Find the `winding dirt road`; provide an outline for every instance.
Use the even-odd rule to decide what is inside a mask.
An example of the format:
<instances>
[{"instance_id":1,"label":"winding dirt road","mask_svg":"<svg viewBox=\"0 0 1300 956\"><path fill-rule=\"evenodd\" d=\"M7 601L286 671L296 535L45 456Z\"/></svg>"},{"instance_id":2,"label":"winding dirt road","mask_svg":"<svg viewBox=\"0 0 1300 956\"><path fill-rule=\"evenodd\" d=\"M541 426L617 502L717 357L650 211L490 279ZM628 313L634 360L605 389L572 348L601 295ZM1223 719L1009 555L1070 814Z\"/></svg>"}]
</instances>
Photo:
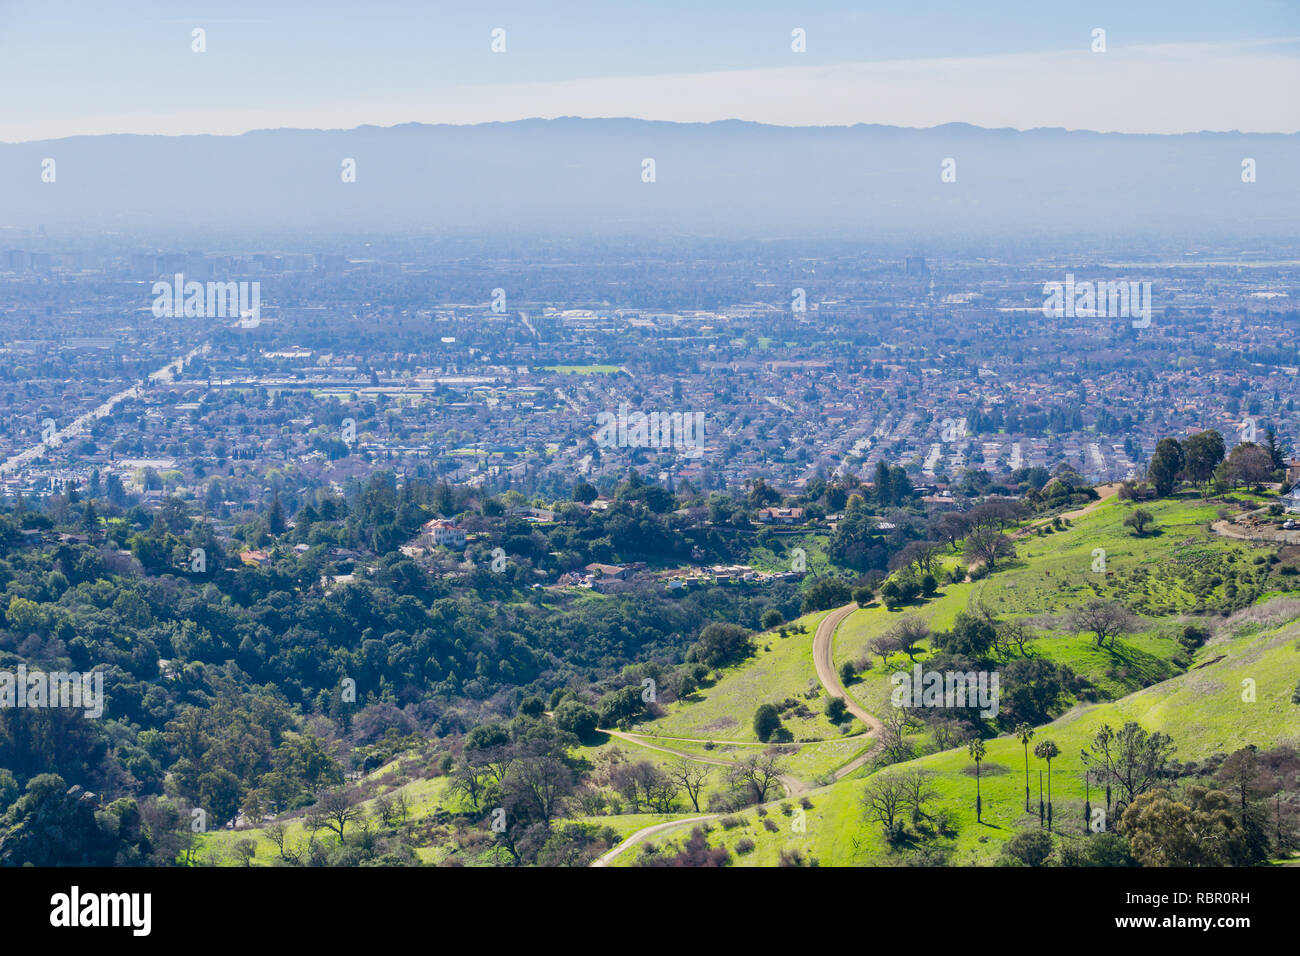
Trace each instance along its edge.
<instances>
[{"instance_id":1,"label":"winding dirt road","mask_svg":"<svg viewBox=\"0 0 1300 956\"><path fill-rule=\"evenodd\" d=\"M1100 494L1098 499L1081 508L1055 516L1037 519L1020 528L1013 531L1010 535L1013 539L1023 538L1032 533L1035 529L1051 523L1056 518L1075 521L1094 512L1102 506L1109 500L1117 496L1122 483L1114 482L1096 486L1095 490Z\"/></svg>"},{"instance_id":2,"label":"winding dirt road","mask_svg":"<svg viewBox=\"0 0 1300 956\"><path fill-rule=\"evenodd\" d=\"M698 816L660 823L637 831L590 864L593 867L605 867L615 858L633 846L647 838L661 832L683 825L715 819L720 814L707 814Z\"/></svg>"},{"instance_id":3,"label":"winding dirt road","mask_svg":"<svg viewBox=\"0 0 1300 956\"><path fill-rule=\"evenodd\" d=\"M841 779L864 765L874 756L880 745L879 733L882 729L881 722L857 703L844 689L834 666L833 643L835 633L841 623L854 611L858 609L858 604L849 604L834 610L824 618L817 628L813 643L813 656L818 679L829 695L843 699L849 712L869 729L870 733L877 735L876 743L857 758L835 772L836 780Z\"/></svg>"},{"instance_id":4,"label":"winding dirt road","mask_svg":"<svg viewBox=\"0 0 1300 956\"><path fill-rule=\"evenodd\" d=\"M850 604L831 611L819 625L813 639L814 664L819 681L829 695L843 699L849 712L869 728L869 734L877 737L875 744L862 754L836 771L834 775L836 780L842 779L868 762L880 747L879 732L882 728L881 722L862 707L846 693L834 668L833 655L833 639L838 626L859 606ZM720 814L706 814L652 825L637 831L591 863L595 867L604 867L627 850L651 836L693 823L716 819ZM710 758L704 758L648 743L643 737L618 731L604 730L607 734L637 745L712 765L731 766L731 762ZM808 784L786 775L780 778L789 796L810 791ZM664 738L690 741L690 738ZM725 745L730 742L714 741Z\"/></svg>"}]
</instances>

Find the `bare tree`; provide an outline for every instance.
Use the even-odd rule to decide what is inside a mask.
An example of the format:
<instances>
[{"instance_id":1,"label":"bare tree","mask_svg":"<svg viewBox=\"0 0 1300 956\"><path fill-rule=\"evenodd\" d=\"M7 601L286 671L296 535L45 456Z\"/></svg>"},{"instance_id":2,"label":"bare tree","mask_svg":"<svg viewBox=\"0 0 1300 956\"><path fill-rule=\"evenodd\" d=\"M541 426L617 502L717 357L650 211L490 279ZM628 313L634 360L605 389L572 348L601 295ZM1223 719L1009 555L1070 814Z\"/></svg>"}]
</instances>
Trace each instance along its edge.
<instances>
[{"instance_id":1,"label":"bare tree","mask_svg":"<svg viewBox=\"0 0 1300 956\"><path fill-rule=\"evenodd\" d=\"M968 733L964 726L959 721L951 719L942 719L932 724L930 729L936 746L939 751L947 750L961 745L966 740Z\"/></svg>"},{"instance_id":2,"label":"bare tree","mask_svg":"<svg viewBox=\"0 0 1300 956\"><path fill-rule=\"evenodd\" d=\"M449 793L460 794L469 802L475 811L480 809L479 802L485 787L479 768L467 762L457 766L449 776Z\"/></svg>"},{"instance_id":3,"label":"bare tree","mask_svg":"<svg viewBox=\"0 0 1300 956\"><path fill-rule=\"evenodd\" d=\"M920 573L928 573L932 568L935 560L942 549L942 543L933 541L911 541L895 554L889 563L890 570L896 570L914 565Z\"/></svg>"},{"instance_id":4,"label":"bare tree","mask_svg":"<svg viewBox=\"0 0 1300 956\"><path fill-rule=\"evenodd\" d=\"M630 804L633 812L640 812L643 808L667 813L677 794L677 783L671 776L649 761L637 761L618 765L612 768L609 774L610 783Z\"/></svg>"},{"instance_id":5,"label":"bare tree","mask_svg":"<svg viewBox=\"0 0 1300 956\"><path fill-rule=\"evenodd\" d=\"M1035 632L1032 626L1023 621L1017 620L998 620L994 622L995 639L999 647L999 652L1009 656L1010 650L1013 645L1021 655L1025 655L1025 645L1034 638Z\"/></svg>"},{"instance_id":6,"label":"bare tree","mask_svg":"<svg viewBox=\"0 0 1300 956\"><path fill-rule=\"evenodd\" d=\"M410 803L404 791L398 791L393 801L393 808L394 816L400 823L404 824L409 816L410 810Z\"/></svg>"},{"instance_id":7,"label":"bare tree","mask_svg":"<svg viewBox=\"0 0 1300 956\"><path fill-rule=\"evenodd\" d=\"M903 708L895 708L888 713L882 722L881 742L883 755L888 763L897 763L910 758L913 752L911 745L906 742L906 732L912 725L912 718Z\"/></svg>"},{"instance_id":8,"label":"bare tree","mask_svg":"<svg viewBox=\"0 0 1300 956\"><path fill-rule=\"evenodd\" d=\"M918 825L924 815L924 806L927 800L933 798L936 794L931 782L931 772L921 769L914 769L904 772L898 780L905 793L906 806L911 812L911 820L914 827Z\"/></svg>"},{"instance_id":9,"label":"bare tree","mask_svg":"<svg viewBox=\"0 0 1300 956\"><path fill-rule=\"evenodd\" d=\"M887 663L888 657L892 654L902 649L900 644L898 638L889 633L875 638L871 641L870 646L871 652L880 656L883 664Z\"/></svg>"},{"instance_id":10,"label":"bare tree","mask_svg":"<svg viewBox=\"0 0 1300 956\"><path fill-rule=\"evenodd\" d=\"M708 766L692 760L683 758L669 767L668 773L673 781L684 790L690 800L695 811L700 812L699 799L703 786L709 777L711 772Z\"/></svg>"},{"instance_id":11,"label":"bare tree","mask_svg":"<svg viewBox=\"0 0 1300 956\"><path fill-rule=\"evenodd\" d=\"M927 623L914 615L909 615L900 619L889 631L888 636L893 638L897 643L899 648L908 655L909 659L914 659L917 645L929 636L930 630Z\"/></svg>"},{"instance_id":12,"label":"bare tree","mask_svg":"<svg viewBox=\"0 0 1300 956\"><path fill-rule=\"evenodd\" d=\"M1138 619L1127 607L1118 602L1097 599L1075 608L1070 612L1068 619L1071 627L1078 631L1088 632L1094 635L1098 647L1104 646L1108 640L1112 648L1118 636L1132 632L1138 628Z\"/></svg>"},{"instance_id":13,"label":"bare tree","mask_svg":"<svg viewBox=\"0 0 1300 956\"><path fill-rule=\"evenodd\" d=\"M333 831L342 839L348 824L357 819L362 812L357 793L341 786L326 791L307 815L319 824L316 829L324 828Z\"/></svg>"},{"instance_id":14,"label":"bare tree","mask_svg":"<svg viewBox=\"0 0 1300 956\"><path fill-rule=\"evenodd\" d=\"M732 779L750 787L754 800L759 803L766 802L773 787L779 784L780 777L784 770L784 766L777 751L770 749L759 754L751 755L739 761L733 766L731 774Z\"/></svg>"},{"instance_id":15,"label":"bare tree","mask_svg":"<svg viewBox=\"0 0 1300 956\"><path fill-rule=\"evenodd\" d=\"M941 541L949 545L955 551L958 543L969 532L971 525L969 520L963 515L957 512L945 512L933 523L931 533Z\"/></svg>"},{"instance_id":16,"label":"bare tree","mask_svg":"<svg viewBox=\"0 0 1300 956\"><path fill-rule=\"evenodd\" d=\"M242 860L244 867L250 867L252 860L256 854L256 842L251 839L241 839L235 843L234 848L235 855Z\"/></svg>"},{"instance_id":17,"label":"bare tree","mask_svg":"<svg viewBox=\"0 0 1300 956\"><path fill-rule=\"evenodd\" d=\"M879 823L887 839L892 841L898 834L898 818L908 808L909 788L900 774L879 774L868 783L863 792L861 799L865 816L869 821Z\"/></svg>"},{"instance_id":18,"label":"bare tree","mask_svg":"<svg viewBox=\"0 0 1300 956\"><path fill-rule=\"evenodd\" d=\"M966 516L973 528L994 528L1000 532L1024 515L1024 506L1013 500L1001 497L992 497L971 509Z\"/></svg>"},{"instance_id":19,"label":"bare tree","mask_svg":"<svg viewBox=\"0 0 1300 956\"><path fill-rule=\"evenodd\" d=\"M1224 475L1233 483L1234 489L1238 483L1252 485L1257 489L1264 482L1268 481L1273 470L1272 457L1264 447L1253 443L1242 443L1233 449L1221 467Z\"/></svg>"},{"instance_id":20,"label":"bare tree","mask_svg":"<svg viewBox=\"0 0 1300 956\"><path fill-rule=\"evenodd\" d=\"M1120 789L1123 804L1131 803L1135 797L1151 789L1163 776L1174 749L1172 738L1159 732L1149 732L1135 722L1125 722L1118 732L1104 724L1095 734L1088 762L1101 768L1107 778L1107 786L1112 780Z\"/></svg>"},{"instance_id":21,"label":"bare tree","mask_svg":"<svg viewBox=\"0 0 1300 956\"><path fill-rule=\"evenodd\" d=\"M983 561L990 570L994 569L999 559L1015 556L1015 549L1010 539L990 525L982 525L973 529L966 537L964 553L967 560L972 562Z\"/></svg>"},{"instance_id":22,"label":"bare tree","mask_svg":"<svg viewBox=\"0 0 1300 956\"><path fill-rule=\"evenodd\" d=\"M381 794L375 800L373 804L373 812L383 826L386 828L393 826L394 812L394 802L392 796L388 794Z\"/></svg>"},{"instance_id":23,"label":"bare tree","mask_svg":"<svg viewBox=\"0 0 1300 956\"><path fill-rule=\"evenodd\" d=\"M546 824L561 814L576 785L574 772L554 754L543 753L525 755L514 762L504 785L508 805L516 816L525 815Z\"/></svg>"},{"instance_id":24,"label":"bare tree","mask_svg":"<svg viewBox=\"0 0 1300 956\"><path fill-rule=\"evenodd\" d=\"M503 784L517 756L514 748L507 744L503 744L466 753L466 762L483 769L498 785Z\"/></svg>"},{"instance_id":25,"label":"bare tree","mask_svg":"<svg viewBox=\"0 0 1300 956\"><path fill-rule=\"evenodd\" d=\"M287 828L282 822L273 822L266 827L264 831L266 835L276 847L281 860L289 860L285 850L285 843L287 835Z\"/></svg>"}]
</instances>

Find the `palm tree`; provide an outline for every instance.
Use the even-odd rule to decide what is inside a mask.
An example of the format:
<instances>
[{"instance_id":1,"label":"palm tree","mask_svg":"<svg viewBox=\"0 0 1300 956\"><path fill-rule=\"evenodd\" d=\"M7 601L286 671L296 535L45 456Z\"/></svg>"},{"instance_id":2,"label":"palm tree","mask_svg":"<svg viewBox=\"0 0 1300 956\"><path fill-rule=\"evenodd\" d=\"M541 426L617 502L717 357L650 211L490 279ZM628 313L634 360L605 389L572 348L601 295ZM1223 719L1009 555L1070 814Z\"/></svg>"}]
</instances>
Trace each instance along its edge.
<instances>
[{"instance_id":1,"label":"palm tree","mask_svg":"<svg viewBox=\"0 0 1300 956\"><path fill-rule=\"evenodd\" d=\"M1060 751L1056 744L1050 739L1044 739L1035 746L1035 756L1046 761L1047 765L1047 828L1051 831L1052 821L1052 807L1050 786L1051 780L1051 760L1059 755Z\"/></svg>"},{"instance_id":2,"label":"palm tree","mask_svg":"<svg viewBox=\"0 0 1300 956\"><path fill-rule=\"evenodd\" d=\"M1091 768L1085 768L1083 775L1085 782L1084 830L1084 834L1088 835L1090 831L1091 815L1090 790L1090 784Z\"/></svg>"},{"instance_id":3,"label":"palm tree","mask_svg":"<svg viewBox=\"0 0 1300 956\"><path fill-rule=\"evenodd\" d=\"M1044 826L1045 820L1045 804L1043 798L1043 772L1041 768L1039 771L1039 795L1040 827Z\"/></svg>"},{"instance_id":4,"label":"palm tree","mask_svg":"<svg viewBox=\"0 0 1300 956\"><path fill-rule=\"evenodd\" d=\"M1028 758L1028 744L1036 732L1029 724L1022 722L1013 731L1013 735L1018 738L1024 747L1025 761L1025 811L1029 813L1030 785Z\"/></svg>"},{"instance_id":5,"label":"palm tree","mask_svg":"<svg viewBox=\"0 0 1300 956\"><path fill-rule=\"evenodd\" d=\"M971 758L975 761L976 767L977 799L976 803L977 823L981 822L982 805L979 782L980 774L980 765L986 754L986 746L982 739L976 738L970 741L968 745L968 752Z\"/></svg>"}]
</instances>

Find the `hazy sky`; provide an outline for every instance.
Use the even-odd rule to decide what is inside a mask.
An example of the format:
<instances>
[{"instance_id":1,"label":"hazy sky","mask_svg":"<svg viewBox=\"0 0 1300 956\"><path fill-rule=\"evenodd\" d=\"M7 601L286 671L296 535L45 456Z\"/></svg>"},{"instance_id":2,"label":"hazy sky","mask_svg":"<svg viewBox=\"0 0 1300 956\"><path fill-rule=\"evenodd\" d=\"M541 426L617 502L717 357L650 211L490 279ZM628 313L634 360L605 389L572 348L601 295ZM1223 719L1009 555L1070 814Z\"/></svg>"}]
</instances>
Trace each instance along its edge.
<instances>
[{"instance_id":1,"label":"hazy sky","mask_svg":"<svg viewBox=\"0 0 1300 956\"><path fill-rule=\"evenodd\" d=\"M899 0L883 3L655 0L637 5L616 0L443 3L390 0L227 0L205 3L182 0L0 0L0 140L11 142L89 133L233 133L279 126L335 128L414 121L466 123L568 115L695 121L736 118L788 125L872 123L919 126L959 121L986 126L1056 126L1130 132L1181 132L1195 129L1300 132L1300 0L1182 0L1178 2ZM791 51L791 30L806 30L807 53ZM206 29L206 53L191 52L193 28ZM491 52L492 29L505 29L506 53ZM1106 30L1106 53L1091 52L1094 28Z\"/></svg>"}]
</instances>

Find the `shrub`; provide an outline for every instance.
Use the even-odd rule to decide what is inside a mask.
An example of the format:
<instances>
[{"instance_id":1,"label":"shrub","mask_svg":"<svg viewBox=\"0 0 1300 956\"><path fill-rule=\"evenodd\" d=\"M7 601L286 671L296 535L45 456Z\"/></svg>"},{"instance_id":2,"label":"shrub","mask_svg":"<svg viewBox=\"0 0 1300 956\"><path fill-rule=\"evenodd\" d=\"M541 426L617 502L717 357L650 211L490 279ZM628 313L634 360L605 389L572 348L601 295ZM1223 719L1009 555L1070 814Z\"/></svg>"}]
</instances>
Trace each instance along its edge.
<instances>
[{"instance_id":1,"label":"shrub","mask_svg":"<svg viewBox=\"0 0 1300 956\"><path fill-rule=\"evenodd\" d=\"M562 730L572 733L581 740L588 740L597 728L597 713L593 708L575 699L569 699L562 702L554 712L554 719L557 726Z\"/></svg>"},{"instance_id":2,"label":"shrub","mask_svg":"<svg viewBox=\"0 0 1300 956\"><path fill-rule=\"evenodd\" d=\"M1021 830L1003 847L1002 854L1016 862L1006 864L1008 865L1042 866L1051 854L1053 846L1051 837L1041 829Z\"/></svg>"},{"instance_id":3,"label":"shrub","mask_svg":"<svg viewBox=\"0 0 1300 956\"><path fill-rule=\"evenodd\" d=\"M739 840L735 846L735 852L739 855L744 855L752 852L755 848L755 842L751 839L746 837Z\"/></svg>"},{"instance_id":4,"label":"shrub","mask_svg":"<svg viewBox=\"0 0 1300 956\"><path fill-rule=\"evenodd\" d=\"M763 704L757 708L753 721L753 728L760 741L766 742L782 727L779 714L775 706L771 704Z\"/></svg>"},{"instance_id":5,"label":"shrub","mask_svg":"<svg viewBox=\"0 0 1300 956\"><path fill-rule=\"evenodd\" d=\"M781 867L817 867L819 864L815 857L804 858L802 854L799 850L792 850L788 851L782 850L778 865Z\"/></svg>"},{"instance_id":6,"label":"shrub","mask_svg":"<svg viewBox=\"0 0 1300 956\"><path fill-rule=\"evenodd\" d=\"M847 584L842 581L832 578L827 578L811 586L805 594L801 607L801 613L805 614L837 607L848 603L851 599L851 592Z\"/></svg>"},{"instance_id":7,"label":"shrub","mask_svg":"<svg viewBox=\"0 0 1300 956\"><path fill-rule=\"evenodd\" d=\"M843 722L847 712L847 705L843 698L831 696L827 699L825 707L825 713L832 724L839 724Z\"/></svg>"},{"instance_id":8,"label":"shrub","mask_svg":"<svg viewBox=\"0 0 1300 956\"><path fill-rule=\"evenodd\" d=\"M712 668L746 657L751 653L753 648L750 632L744 628L727 622L712 622L703 628L696 643L692 645L687 654L688 661L697 661Z\"/></svg>"}]
</instances>

